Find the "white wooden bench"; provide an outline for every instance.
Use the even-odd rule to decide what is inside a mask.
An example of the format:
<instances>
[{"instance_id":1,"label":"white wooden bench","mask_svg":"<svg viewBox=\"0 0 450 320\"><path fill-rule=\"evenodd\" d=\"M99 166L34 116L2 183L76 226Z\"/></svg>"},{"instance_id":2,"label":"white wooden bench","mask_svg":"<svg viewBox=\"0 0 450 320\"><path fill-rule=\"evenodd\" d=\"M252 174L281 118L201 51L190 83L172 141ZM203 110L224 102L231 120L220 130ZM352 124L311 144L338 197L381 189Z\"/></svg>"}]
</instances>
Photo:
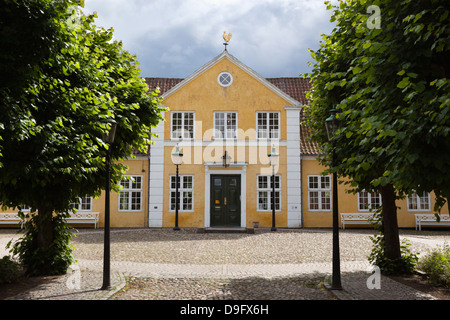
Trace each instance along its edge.
<instances>
[{"instance_id":1,"label":"white wooden bench","mask_svg":"<svg viewBox=\"0 0 450 320\"><path fill-rule=\"evenodd\" d=\"M448 214L441 214L439 215L440 219L439 223L436 218L435 214L415 214L416 230L418 229L420 231L422 226L424 225L445 226L450 226L450 218Z\"/></svg>"},{"instance_id":2,"label":"white wooden bench","mask_svg":"<svg viewBox=\"0 0 450 320\"><path fill-rule=\"evenodd\" d=\"M370 225L374 222L370 221L374 214L372 213L342 213L340 214L341 218L341 224L343 229L345 229L345 225L348 224Z\"/></svg>"},{"instance_id":3,"label":"white wooden bench","mask_svg":"<svg viewBox=\"0 0 450 320\"><path fill-rule=\"evenodd\" d=\"M99 213L97 212L86 212L78 211L77 213L70 215L70 217L65 219L66 222L70 224L78 224L93 223L95 228L97 228L98 224Z\"/></svg>"},{"instance_id":4,"label":"white wooden bench","mask_svg":"<svg viewBox=\"0 0 450 320\"><path fill-rule=\"evenodd\" d=\"M25 221L20 218L18 214L19 213L0 213L0 224L9 224L19 226L20 224L21 229L23 229Z\"/></svg>"}]
</instances>

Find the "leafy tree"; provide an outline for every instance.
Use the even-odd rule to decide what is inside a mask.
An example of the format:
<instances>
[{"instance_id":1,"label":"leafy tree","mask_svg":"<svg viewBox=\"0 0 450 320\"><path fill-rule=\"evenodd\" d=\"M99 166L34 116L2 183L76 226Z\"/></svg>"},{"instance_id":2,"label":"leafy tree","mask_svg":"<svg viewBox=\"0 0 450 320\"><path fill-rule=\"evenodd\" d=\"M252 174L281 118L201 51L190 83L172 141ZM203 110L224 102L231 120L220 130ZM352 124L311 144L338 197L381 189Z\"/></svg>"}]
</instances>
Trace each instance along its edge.
<instances>
[{"instance_id":1,"label":"leafy tree","mask_svg":"<svg viewBox=\"0 0 450 320\"><path fill-rule=\"evenodd\" d=\"M38 211L29 221L28 234L13 248L27 263L29 273L39 274L63 273L71 262L68 246L70 239L63 217L72 212L71 204L84 195L99 195L105 183L106 171L105 158L109 151L113 161L111 167L111 179L115 189L127 167L117 161L130 157L135 149L144 150L149 142L151 126L156 126L161 117L157 92L149 92L144 80L138 76L140 71L135 57L123 49L121 42L112 40L113 31L94 26L94 16L82 15L75 1L67 0L52 1L48 0L6 0L1 9L11 15L21 14L22 19L7 19L6 13L1 20L2 30L14 30L23 28L38 29L41 38L37 40L36 53L30 53L30 64L24 67L29 55L15 57L28 43L7 38L17 36L13 33L7 35L2 41L14 43L12 47L3 47L0 64L5 65L11 60L24 70L23 75L18 75L13 87L8 85L8 79L2 78L0 124L1 149L0 186L0 202L3 206L16 207L26 204L32 207L32 212ZM109 147L101 138L109 128L108 119L114 119L118 124L115 143Z\"/></svg>"},{"instance_id":2,"label":"leafy tree","mask_svg":"<svg viewBox=\"0 0 450 320\"><path fill-rule=\"evenodd\" d=\"M337 109L341 127L336 137L337 166L329 170L350 178L353 191L374 190L381 193L383 206L382 215L387 258L393 261L401 260L395 200L415 190L419 193L435 191L438 199L436 209L440 209L450 195L450 185L447 180L450 173L450 106L447 56L450 44L449 11L445 0L386 0L382 1L351 0L339 2L337 7L327 2L328 9L334 9L330 20L337 24L330 35L324 35L319 50L310 52L315 61L311 77L313 81L310 106L306 108L308 126L312 129L313 139L319 143L324 153L320 158L321 164L331 167L331 144L327 141L323 123L330 113L330 109Z\"/></svg>"}]
</instances>

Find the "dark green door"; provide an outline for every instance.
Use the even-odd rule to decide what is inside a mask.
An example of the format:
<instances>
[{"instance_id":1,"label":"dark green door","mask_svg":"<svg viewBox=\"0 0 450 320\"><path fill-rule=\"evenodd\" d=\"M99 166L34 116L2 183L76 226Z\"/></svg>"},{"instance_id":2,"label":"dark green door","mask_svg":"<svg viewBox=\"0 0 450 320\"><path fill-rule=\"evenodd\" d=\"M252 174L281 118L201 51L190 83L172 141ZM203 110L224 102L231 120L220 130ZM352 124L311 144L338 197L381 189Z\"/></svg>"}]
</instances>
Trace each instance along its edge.
<instances>
[{"instance_id":1,"label":"dark green door","mask_svg":"<svg viewBox=\"0 0 450 320\"><path fill-rule=\"evenodd\" d=\"M211 227L239 227L241 222L241 216L240 189L241 191L240 182L240 175L212 175L210 184L211 188Z\"/></svg>"}]
</instances>

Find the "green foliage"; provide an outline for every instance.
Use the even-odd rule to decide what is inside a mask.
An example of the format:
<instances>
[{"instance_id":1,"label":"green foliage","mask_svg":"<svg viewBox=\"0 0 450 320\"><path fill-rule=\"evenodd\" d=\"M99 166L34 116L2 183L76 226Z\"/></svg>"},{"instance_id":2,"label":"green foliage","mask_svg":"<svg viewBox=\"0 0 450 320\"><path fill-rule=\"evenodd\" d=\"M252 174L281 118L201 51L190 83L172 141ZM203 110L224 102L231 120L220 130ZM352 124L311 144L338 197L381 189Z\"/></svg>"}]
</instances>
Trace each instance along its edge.
<instances>
[{"instance_id":1,"label":"green foliage","mask_svg":"<svg viewBox=\"0 0 450 320\"><path fill-rule=\"evenodd\" d=\"M382 273L387 275L404 274L413 274L418 260L417 254L411 251L410 246L411 246L407 239L402 239L401 250L401 257L396 259L391 259L387 258L385 252L386 246L383 234L370 237L373 243L373 247L368 259L370 263L379 267L381 272Z\"/></svg>"},{"instance_id":2,"label":"green foliage","mask_svg":"<svg viewBox=\"0 0 450 320\"><path fill-rule=\"evenodd\" d=\"M73 230L65 223L63 215L59 214L52 217L52 228L53 240L50 246L46 247L38 247L38 215L34 214L25 224L27 231L23 237L14 243L8 243L8 248L10 248L13 255L17 257L25 269L25 273L30 276L47 275L54 275L65 274L69 266L75 262L73 254L73 246L70 241L74 235Z\"/></svg>"},{"instance_id":3,"label":"green foliage","mask_svg":"<svg viewBox=\"0 0 450 320\"><path fill-rule=\"evenodd\" d=\"M0 284L12 283L14 282L21 276L22 272L20 263L19 263L13 259L9 256L4 256L0 261Z\"/></svg>"},{"instance_id":4,"label":"green foliage","mask_svg":"<svg viewBox=\"0 0 450 320\"><path fill-rule=\"evenodd\" d=\"M318 143L321 149L319 160L327 169L326 173L335 172L345 180L353 191L372 190L382 195L384 226L382 239L375 239L376 251L371 259L382 266L393 263L410 265L409 261L415 261L412 256L405 261L386 261L385 257L403 260L399 240L395 201L414 190L419 193L434 191L437 197L435 209L440 210L446 198L450 199L450 185L447 178L450 174L450 153L442 150L450 150L450 84L447 59L450 47L450 20L447 0L373 0L341 0L335 7L327 1L327 9L332 10L331 21L337 25L328 36L324 34L319 49L311 53L315 61L311 75L312 89L308 96L310 103L305 108L305 123L311 130L312 139ZM336 109L341 126L332 142L328 141L324 124L332 109ZM373 21L372 12L367 13L370 6L378 7L380 16ZM332 167L332 151L335 143L336 165Z\"/></svg>"},{"instance_id":5,"label":"green foliage","mask_svg":"<svg viewBox=\"0 0 450 320\"><path fill-rule=\"evenodd\" d=\"M379 233L370 237L373 244L372 250L368 258L370 263L379 267L381 272L382 273L387 275L404 274L412 274L415 270L418 259L418 255L412 252L410 248L411 245L407 239L402 239L402 243L400 247L401 255L398 259L389 259L386 255L386 244L382 226L382 220L381 215L375 213L372 223L374 227Z\"/></svg>"},{"instance_id":6,"label":"green foliage","mask_svg":"<svg viewBox=\"0 0 450 320\"><path fill-rule=\"evenodd\" d=\"M133 150L146 150L150 142L151 126L156 126L161 119L161 110L156 92L149 92L145 80L140 77L137 59L124 49L121 42L113 40L113 29L105 30L94 25L94 16L85 16L70 10L76 1L23 0L17 2L7 2L8 7L20 6L23 11L35 10L37 16L41 11L48 12L41 23L50 26L46 29L44 57L32 66L33 72L14 91L9 87L0 87L0 147L2 151L0 171L0 201L3 206L16 207L24 203L36 209L43 205L57 212L64 212L79 197L86 195L99 195L103 187L106 167L105 156L109 149L113 162L111 176L114 187L118 188L117 184L126 169L119 161L133 155ZM112 118L119 124L115 142L111 148L103 142L102 137L108 128L105 120ZM19 29L29 25L14 20L2 22L2 27ZM12 52L3 47L1 65L8 63L6 58L14 59ZM28 7L28 1L34 6Z\"/></svg>"},{"instance_id":7,"label":"green foliage","mask_svg":"<svg viewBox=\"0 0 450 320\"><path fill-rule=\"evenodd\" d=\"M438 285L442 285L446 287L450 287L450 247L446 242L443 247L435 249L428 254L424 257L420 259L418 264L418 268L426 273L428 277L431 282Z\"/></svg>"},{"instance_id":8,"label":"green foliage","mask_svg":"<svg viewBox=\"0 0 450 320\"><path fill-rule=\"evenodd\" d=\"M71 209L71 203L86 195L98 196L105 185L107 152L112 156L111 181L113 190L120 189L118 184L127 168L120 161L133 156L133 150L145 151L150 143L151 128L159 123L163 109L159 107L158 91L149 92L145 80L139 77L140 72L137 59L124 49L121 42L113 40L113 29L98 28L94 23L95 15L86 16L81 13L77 0L1 0L0 23L0 67L6 71L0 73L0 205L12 208L26 204L49 220L52 212L59 216ZM31 271L42 267L45 273L46 262L58 272L72 259L63 244L69 243L67 237L58 220L54 221L53 234L42 235L44 229L38 225L45 224L45 218L35 221L37 228L30 228L23 240L23 248L18 250ZM118 124L115 141L111 147L101 139L109 128L107 119L114 119ZM42 240L34 243L36 237Z\"/></svg>"},{"instance_id":9,"label":"green foliage","mask_svg":"<svg viewBox=\"0 0 450 320\"><path fill-rule=\"evenodd\" d=\"M369 1L349 0L340 2L335 7L328 3L328 9L333 10L331 20L337 25L330 35L323 35L319 50L312 52L314 70L309 76L312 80L312 90L309 95L310 103L306 108L306 123L312 130L313 139L318 142L322 149L320 160L327 167L331 166L331 143L327 140L323 122L328 117L330 109L337 109L341 127L336 138L337 167L332 169L347 177L360 189L372 190L392 183L399 193L407 193L412 190L429 192L434 191L438 198L436 210L440 208L450 194L450 186L446 178L450 173L450 153L441 151L450 149L450 84L447 59L450 46L450 29L449 10L446 0L403 0ZM369 20L371 16L366 11L371 4L380 7L381 28L373 28Z\"/></svg>"}]
</instances>

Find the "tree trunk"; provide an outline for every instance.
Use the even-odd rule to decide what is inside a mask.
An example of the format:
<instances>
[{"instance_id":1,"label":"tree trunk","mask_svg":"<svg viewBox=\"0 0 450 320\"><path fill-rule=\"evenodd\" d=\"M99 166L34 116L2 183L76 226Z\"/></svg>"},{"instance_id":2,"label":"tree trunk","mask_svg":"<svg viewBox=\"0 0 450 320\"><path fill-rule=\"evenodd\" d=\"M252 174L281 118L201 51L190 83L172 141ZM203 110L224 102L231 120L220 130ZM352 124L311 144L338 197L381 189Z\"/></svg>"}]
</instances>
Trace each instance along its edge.
<instances>
[{"instance_id":1,"label":"tree trunk","mask_svg":"<svg viewBox=\"0 0 450 320\"><path fill-rule=\"evenodd\" d=\"M382 205L383 229L385 240L386 249L385 254L386 258L388 258L392 260L396 260L401 258L400 242L399 237L397 217L397 208L395 202L396 198L394 188L392 185L388 185L381 187Z\"/></svg>"},{"instance_id":2,"label":"tree trunk","mask_svg":"<svg viewBox=\"0 0 450 320\"><path fill-rule=\"evenodd\" d=\"M35 270L33 270L35 275L49 275L53 274L53 270L52 259L49 249L53 242L54 234L53 236L53 231L52 210L49 210L46 206L42 206L38 208L37 229L37 249L40 253L40 258L42 262L35 264Z\"/></svg>"},{"instance_id":3,"label":"tree trunk","mask_svg":"<svg viewBox=\"0 0 450 320\"><path fill-rule=\"evenodd\" d=\"M53 242L53 237L52 214L52 210L44 206L40 206L38 209L37 230L37 245L38 249L44 248L48 248Z\"/></svg>"}]
</instances>

